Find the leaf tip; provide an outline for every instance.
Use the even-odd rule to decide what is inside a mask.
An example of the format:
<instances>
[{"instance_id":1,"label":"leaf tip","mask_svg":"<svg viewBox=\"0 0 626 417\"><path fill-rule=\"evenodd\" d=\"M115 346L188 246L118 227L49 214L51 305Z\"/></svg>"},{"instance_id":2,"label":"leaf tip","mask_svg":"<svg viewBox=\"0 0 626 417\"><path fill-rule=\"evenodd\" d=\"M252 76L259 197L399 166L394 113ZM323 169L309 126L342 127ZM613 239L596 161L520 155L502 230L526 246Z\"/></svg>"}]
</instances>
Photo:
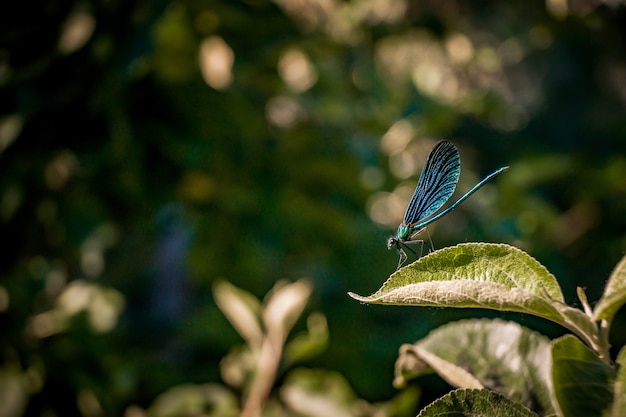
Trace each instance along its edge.
<instances>
[{"instance_id":1,"label":"leaf tip","mask_svg":"<svg viewBox=\"0 0 626 417\"><path fill-rule=\"evenodd\" d=\"M368 301L368 297L365 297L352 292L348 292L347 294L352 298L356 300L364 303Z\"/></svg>"}]
</instances>

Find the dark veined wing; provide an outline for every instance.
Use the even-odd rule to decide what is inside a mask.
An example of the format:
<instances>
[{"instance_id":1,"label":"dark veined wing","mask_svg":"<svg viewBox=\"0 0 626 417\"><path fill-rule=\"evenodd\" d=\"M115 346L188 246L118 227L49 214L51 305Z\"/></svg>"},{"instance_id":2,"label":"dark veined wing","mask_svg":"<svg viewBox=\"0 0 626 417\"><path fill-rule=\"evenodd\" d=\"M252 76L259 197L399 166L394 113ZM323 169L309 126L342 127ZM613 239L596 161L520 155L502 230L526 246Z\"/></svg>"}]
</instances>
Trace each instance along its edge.
<instances>
[{"instance_id":1,"label":"dark veined wing","mask_svg":"<svg viewBox=\"0 0 626 417\"><path fill-rule=\"evenodd\" d=\"M460 175L460 156L456 147L451 143L447 141L439 141L430 152L422 171L415 191L407 207L403 220L405 224L415 224L429 217L439 210L451 196L453 194Z\"/></svg>"}]
</instances>

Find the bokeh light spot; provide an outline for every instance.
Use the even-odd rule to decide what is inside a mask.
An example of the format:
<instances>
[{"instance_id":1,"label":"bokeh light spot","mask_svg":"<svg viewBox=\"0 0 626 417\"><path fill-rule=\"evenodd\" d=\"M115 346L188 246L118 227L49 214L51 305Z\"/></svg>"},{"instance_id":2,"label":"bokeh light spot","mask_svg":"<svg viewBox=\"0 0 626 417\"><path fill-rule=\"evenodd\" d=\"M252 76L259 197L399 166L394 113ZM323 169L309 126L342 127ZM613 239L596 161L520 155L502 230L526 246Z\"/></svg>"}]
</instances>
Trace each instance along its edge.
<instances>
[{"instance_id":1,"label":"bokeh light spot","mask_svg":"<svg viewBox=\"0 0 626 417\"><path fill-rule=\"evenodd\" d=\"M504 63L508 65L514 65L518 63L523 59L524 53L520 44L518 40L514 38L510 38L505 41L501 43L497 50L498 54Z\"/></svg>"},{"instance_id":2,"label":"bokeh light spot","mask_svg":"<svg viewBox=\"0 0 626 417\"><path fill-rule=\"evenodd\" d=\"M7 148L12 144L19 135L21 131L23 126L24 121L23 116L16 114L0 118L0 155Z\"/></svg>"},{"instance_id":3,"label":"bokeh light spot","mask_svg":"<svg viewBox=\"0 0 626 417\"><path fill-rule=\"evenodd\" d=\"M51 297L55 296L61 292L67 283L67 275L65 271L57 268L52 270L47 274L45 283L46 293Z\"/></svg>"},{"instance_id":4,"label":"bokeh light spot","mask_svg":"<svg viewBox=\"0 0 626 417\"><path fill-rule=\"evenodd\" d=\"M281 77L288 86L295 92L304 92L313 86L317 80L317 72L305 53L301 50L297 48L290 48L282 53L278 61L278 71Z\"/></svg>"},{"instance_id":5,"label":"bokeh light spot","mask_svg":"<svg viewBox=\"0 0 626 417\"><path fill-rule=\"evenodd\" d=\"M28 326L28 333L34 337L39 339L51 336L62 330L63 326L59 318L53 310L33 316L30 320Z\"/></svg>"},{"instance_id":6,"label":"bokeh light spot","mask_svg":"<svg viewBox=\"0 0 626 417\"><path fill-rule=\"evenodd\" d=\"M389 155L397 154L403 150L410 142L414 134L414 130L410 122L404 118L394 123L382 137L380 145L382 151Z\"/></svg>"},{"instance_id":7,"label":"bokeh light spot","mask_svg":"<svg viewBox=\"0 0 626 417\"><path fill-rule=\"evenodd\" d=\"M10 297L8 292L6 288L2 286L0 286L0 312L4 312L7 311L10 305Z\"/></svg>"},{"instance_id":8,"label":"bokeh light spot","mask_svg":"<svg viewBox=\"0 0 626 417\"><path fill-rule=\"evenodd\" d=\"M92 291L92 287L85 282L80 280L71 282L59 297L57 301L58 306L68 315L73 315L87 308L87 307L91 301L93 293Z\"/></svg>"},{"instance_id":9,"label":"bokeh light spot","mask_svg":"<svg viewBox=\"0 0 626 417\"><path fill-rule=\"evenodd\" d=\"M361 171L360 178L361 184L367 189L371 190L375 190L380 188L384 184L385 176L383 170L374 166L370 166Z\"/></svg>"},{"instance_id":10,"label":"bokeh light spot","mask_svg":"<svg viewBox=\"0 0 626 417\"><path fill-rule=\"evenodd\" d=\"M4 221L11 219L21 205L23 201L23 194L22 190L20 186L16 184L12 184L7 187L4 191L0 197L0 219Z\"/></svg>"},{"instance_id":11,"label":"bokeh light spot","mask_svg":"<svg viewBox=\"0 0 626 417\"><path fill-rule=\"evenodd\" d=\"M546 0L546 7L549 13L554 17L558 19L563 19L568 16L569 11L568 0Z\"/></svg>"},{"instance_id":12,"label":"bokeh light spot","mask_svg":"<svg viewBox=\"0 0 626 417\"><path fill-rule=\"evenodd\" d=\"M448 38L445 43L445 48L450 60L453 64L461 65L467 63L472 57L474 53L474 49L472 43L468 37L460 33L456 33Z\"/></svg>"},{"instance_id":13,"label":"bokeh light spot","mask_svg":"<svg viewBox=\"0 0 626 417\"><path fill-rule=\"evenodd\" d=\"M281 95L270 98L266 106L266 116L269 122L278 127L285 129L292 128L304 115L304 111L300 105L293 98Z\"/></svg>"},{"instance_id":14,"label":"bokeh light spot","mask_svg":"<svg viewBox=\"0 0 626 417\"><path fill-rule=\"evenodd\" d=\"M484 70L488 72L494 72L500 69L500 59L498 55L495 50L489 47L484 47L477 51L476 58L477 64Z\"/></svg>"},{"instance_id":15,"label":"bokeh light spot","mask_svg":"<svg viewBox=\"0 0 626 417\"><path fill-rule=\"evenodd\" d=\"M384 225L394 230L403 218L406 207L414 191L415 186L415 182L407 182L399 185L392 193L384 192L378 192L373 194L367 202L367 210L370 217L374 222Z\"/></svg>"},{"instance_id":16,"label":"bokeh light spot","mask_svg":"<svg viewBox=\"0 0 626 417\"><path fill-rule=\"evenodd\" d=\"M233 51L227 43L220 37L215 36L204 39L200 46L199 58L202 75L206 83L211 87L219 90L227 87L233 82L232 67L234 63L235 56Z\"/></svg>"},{"instance_id":17,"label":"bokeh light spot","mask_svg":"<svg viewBox=\"0 0 626 417\"><path fill-rule=\"evenodd\" d=\"M45 171L45 179L46 183L51 190L59 190L63 188L74 174L78 171L79 165L78 159L73 152L66 150L58 153L48 164Z\"/></svg>"},{"instance_id":18,"label":"bokeh light spot","mask_svg":"<svg viewBox=\"0 0 626 417\"><path fill-rule=\"evenodd\" d=\"M96 21L92 14L83 11L79 11L70 15L65 22L61 35L58 42L58 49L65 54L69 54L83 47L90 39L96 27Z\"/></svg>"},{"instance_id":19,"label":"bokeh light spot","mask_svg":"<svg viewBox=\"0 0 626 417\"><path fill-rule=\"evenodd\" d=\"M103 333L111 331L116 325L120 314L124 306L124 299L122 295L115 290L102 288L97 287L93 293L92 299L88 307L90 326L91 324L93 330L99 333Z\"/></svg>"},{"instance_id":20,"label":"bokeh light spot","mask_svg":"<svg viewBox=\"0 0 626 417\"><path fill-rule=\"evenodd\" d=\"M78 392L76 402L77 402L77 406L83 416L88 417L100 417L104 415L102 407L98 399L93 391L88 389L83 389Z\"/></svg>"}]
</instances>

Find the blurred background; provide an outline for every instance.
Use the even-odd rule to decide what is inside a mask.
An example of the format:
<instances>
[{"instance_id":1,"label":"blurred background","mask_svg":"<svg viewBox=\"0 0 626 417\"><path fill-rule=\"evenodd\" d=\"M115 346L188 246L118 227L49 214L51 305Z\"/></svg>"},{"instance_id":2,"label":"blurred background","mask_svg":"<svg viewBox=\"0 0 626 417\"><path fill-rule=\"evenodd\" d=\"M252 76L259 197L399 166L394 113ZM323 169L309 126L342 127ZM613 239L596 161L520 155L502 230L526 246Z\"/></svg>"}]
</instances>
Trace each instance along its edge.
<instances>
[{"instance_id":1,"label":"blurred background","mask_svg":"<svg viewBox=\"0 0 626 417\"><path fill-rule=\"evenodd\" d=\"M262 298L278 280L307 278L313 287L307 310L325 314L330 338L326 349L301 365L337 371L360 397L373 403L394 397L393 366L400 344L414 342L439 324L465 317L496 316L512 319L554 338L564 331L534 318L481 311L456 311L359 305L346 291L367 295L375 291L397 266L397 253L385 249L386 238L395 233L429 150L441 138L454 142L461 152L462 168L457 197L497 167L512 167L429 229L435 248L473 241L510 243L530 253L556 275L570 304L579 305L574 288L583 287L592 303L600 297L606 279L626 249L626 8L620 0L479 1L340 0L87 0L75 1L43 0L34 5L22 1L3 5L0 17L0 389L1 416L139 416L162 392L181 384L221 383L219 360L242 340L216 305L211 288L220 279ZM436 377L422 381L420 407L450 389ZM610 340L617 349L626 342L626 316L619 314Z\"/></svg>"}]
</instances>

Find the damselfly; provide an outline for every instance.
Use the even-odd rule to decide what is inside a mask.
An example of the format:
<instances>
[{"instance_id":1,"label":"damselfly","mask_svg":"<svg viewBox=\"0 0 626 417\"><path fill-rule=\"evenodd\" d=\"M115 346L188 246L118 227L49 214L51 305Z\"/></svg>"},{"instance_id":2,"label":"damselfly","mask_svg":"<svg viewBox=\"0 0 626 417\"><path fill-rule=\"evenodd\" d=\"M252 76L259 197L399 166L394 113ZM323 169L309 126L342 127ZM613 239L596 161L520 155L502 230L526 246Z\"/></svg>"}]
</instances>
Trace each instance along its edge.
<instances>
[{"instance_id":1,"label":"damselfly","mask_svg":"<svg viewBox=\"0 0 626 417\"><path fill-rule=\"evenodd\" d=\"M399 226L396 235L388 238L387 244L388 249L396 247L400 258L398 268L406 261L407 255L404 248L415 253L408 245L413 244L424 244L424 240L416 240L415 237L425 230L428 234L426 226L447 214L481 187L489 180L507 170L508 166L500 168L489 175L478 183L455 202L443 211L434 215L454 193L460 174L460 156L456 147L448 141L440 141L432 149L422 170L417 186L405 212L403 220ZM430 249L434 250L429 234Z\"/></svg>"}]
</instances>

